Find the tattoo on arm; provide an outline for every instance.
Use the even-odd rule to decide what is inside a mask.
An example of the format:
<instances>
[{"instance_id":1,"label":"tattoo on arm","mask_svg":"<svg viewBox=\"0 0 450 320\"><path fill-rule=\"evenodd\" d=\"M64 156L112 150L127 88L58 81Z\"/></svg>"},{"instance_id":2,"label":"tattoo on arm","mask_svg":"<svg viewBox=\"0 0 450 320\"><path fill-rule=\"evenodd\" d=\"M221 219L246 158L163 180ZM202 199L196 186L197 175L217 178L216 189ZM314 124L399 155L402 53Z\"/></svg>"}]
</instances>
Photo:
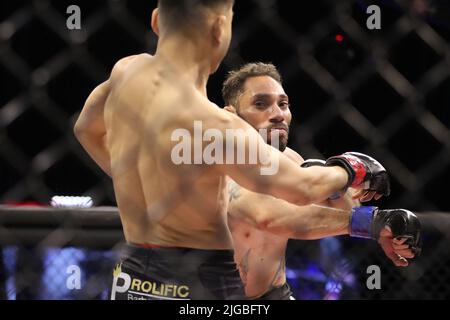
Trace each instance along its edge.
<instances>
[{"instance_id":1,"label":"tattoo on arm","mask_svg":"<svg viewBox=\"0 0 450 320\"><path fill-rule=\"evenodd\" d=\"M240 187L240 186L233 181L230 181L229 184L228 188L229 194L229 202L230 202L237 199L241 196Z\"/></svg>"}]
</instances>

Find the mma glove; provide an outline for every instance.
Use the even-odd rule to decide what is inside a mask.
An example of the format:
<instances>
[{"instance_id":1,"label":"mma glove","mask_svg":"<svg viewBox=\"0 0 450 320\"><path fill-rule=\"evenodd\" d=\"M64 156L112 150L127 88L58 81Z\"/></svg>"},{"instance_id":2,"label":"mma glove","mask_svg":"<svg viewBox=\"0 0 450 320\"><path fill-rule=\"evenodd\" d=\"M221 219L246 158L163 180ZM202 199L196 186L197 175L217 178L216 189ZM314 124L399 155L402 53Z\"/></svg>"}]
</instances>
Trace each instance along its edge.
<instances>
[{"instance_id":1,"label":"mma glove","mask_svg":"<svg viewBox=\"0 0 450 320\"><path fill-rule=\"evenodd\" d=\"M419 220L415 214L410 211L403 209L380 210L376 207L370 206L361 206L352 208L351 217L350 215L349 232L350 236L354 237L378 240L380 236L380 232L386 227L389 227L392 233L394 238L406 238L405 244L408 244L410 248L417 257L420 254L422 245L421 234L421 225Z\"/></svg>"},{"instance_id":2,"label":"mma glove","mask_svg":"<svg viewBox=\"0 0 450 320\"><path fill-rule=\"evenodd\" d=\"M329 198L332 199L336 199L342 194L346 192L349 187L358 188L363 188L369 191L374 191L380 195L389 196L390 192L390 180L385 168L380 163L370 156L361 153L353 152L348 152L341 155L328 158L326 161L317 159L310 159L305 161L301 166L305 168L313 166L339 166L345 169L349 176L348 183L342 191Z\"/></svg>"},{"instance_id":3,"label":"mma glove","mask_svg":"<svg viewBox=\"0 0 450 320\"><path fill-rule=\"evenodd\" d=\"M326 166L339 166L343 168L347 171L349 178L347 186L344 189L344 193L349 187L358 188L362 188L366 190L372 191L385 196L389 196L390 192L390 180L385 168L375 159L365 154L354 152L348 152L341 155L328 158L325 163Z\"/></svg>"}]
</instances>

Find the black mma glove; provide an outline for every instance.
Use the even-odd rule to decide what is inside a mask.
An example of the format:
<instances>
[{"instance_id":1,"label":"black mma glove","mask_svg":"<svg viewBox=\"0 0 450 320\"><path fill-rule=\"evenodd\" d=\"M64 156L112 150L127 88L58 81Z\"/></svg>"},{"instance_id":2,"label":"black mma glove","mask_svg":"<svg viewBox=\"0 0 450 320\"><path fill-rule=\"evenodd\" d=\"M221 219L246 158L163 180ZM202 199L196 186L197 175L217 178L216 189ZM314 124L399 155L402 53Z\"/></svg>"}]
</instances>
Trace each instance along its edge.
<instances>
[{"instance_id":1,"label":"black mma glove","mask_svg":"<svg viewBox=\"0 0 450 320\"><path fill-rule=\"evenodd\" d=\"M391 229L394 238L407 238L404 244L408 244L410 248L416 256L420 254L422 245L421 236L421 225L419 220L415 214L407 210L403 209L380 210L376 207L366 206L352 208L352 212L350 220L350 236L355 237L379 240L381 230L387 226Z\"/></svg>"}]
</instances>

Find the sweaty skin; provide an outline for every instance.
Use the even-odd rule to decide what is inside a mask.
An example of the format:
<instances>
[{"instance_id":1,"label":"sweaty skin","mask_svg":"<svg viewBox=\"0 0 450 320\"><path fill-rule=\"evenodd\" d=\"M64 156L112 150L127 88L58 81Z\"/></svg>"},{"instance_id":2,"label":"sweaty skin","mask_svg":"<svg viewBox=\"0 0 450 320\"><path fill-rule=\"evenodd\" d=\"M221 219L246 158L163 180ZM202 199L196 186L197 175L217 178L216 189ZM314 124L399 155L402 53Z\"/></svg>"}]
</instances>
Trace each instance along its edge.
<instances>
[{"instance_id":1,"label":"sweaty skin","mask_svg":"<svg viewBox=\"0 0 450 320\"><path fill-rule=\"evenodd\" d=\"M107 145L111 160L111 169L118 207L121 214L125 236L128 242L209 249L231 249L230 235L226 225L226 194L223 174L217 170L212 170L205 165L174 165L171 159L171 151L175 144L171 140L172 132L179 128L191 128L195 119L207 123L212 115L218 113L214 106L207 101L190 83L179 78L179 74L165 66L162 59L144 56L135 58L127 67L126 71L117 78L111 77L112 88L105 106L105 123L107 135Z\"/></svg>"}]
</instances>

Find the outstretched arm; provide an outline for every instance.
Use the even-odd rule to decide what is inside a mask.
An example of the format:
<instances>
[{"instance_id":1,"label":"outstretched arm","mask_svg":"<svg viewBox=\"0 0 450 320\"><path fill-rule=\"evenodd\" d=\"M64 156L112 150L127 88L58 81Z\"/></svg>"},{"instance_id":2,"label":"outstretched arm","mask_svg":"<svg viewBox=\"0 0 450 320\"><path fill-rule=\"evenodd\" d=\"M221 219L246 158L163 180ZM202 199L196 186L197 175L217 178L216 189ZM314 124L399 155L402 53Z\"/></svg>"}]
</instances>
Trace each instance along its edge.
<instances>
[{"instance_id":1,"label":"outstretched arm","mask_svg":"<svg viewBox=\"0 0 450 320\"><path fill-rule=\"evenodd\" d=\"M259 229L293 239L311 240L340 235L351 234L352 227L350 223L352 213L351 208L358 205L348 193L339 200L329 200L323 205L297 206L277 198L252 192L237 185L234 181L229 181L229 188L230 201L227 214L244 220ZM395 265L404 267L408 266L407 258L413 258L417 252L415 243L409 244L406 237L395 238L396 231L390 225L388 215L395 216L405 216L401 221L413 226L410 233L420 232L420 225L415 227L414 223L418 224L417 220L404 209L395 210L381 210L374 214L372 230L378 230L371 236L379 243L386 255ZM412 238L417 240L420 236L414 235Z\"/></svg>"},{"instance_id":2,"label":"outstretched arm","mask_svg":"<svg viewBox=\"0 0 450 320\"><path fill-rule=\"evenodd\" d=\"M233 181L230 181L228 185L229 189L229 206L228 211L230 215L244 220L259 229L282 236L294 239L311 240L332 236L348 234L349 230L350 210L358 202L353 201L350 195L346 194L344 199L337 201L328 201L322 205L297 206L283 200L267 195L256 193L248 190L241 187ZM329 206L334 204L335 208Z\"/></svg>"},{"instance_id":3,"label":"outstretched arm","mask_svg":"<svg viewBox=\"0 0 450 320\"><path fill-rule=\"evenodd\" d=\"M349 182L350 175L340 166L302 168L282 153L265 142L257 131L242 119L224 110L222 115L217 115L223 119L217 126L222 129L224 138L223 144L225 149L224 154L228 155L229 150L233 150L233 154L241 155L246 159L245 164L232 164L228 163L218 166L224 174L228 175L241 186L254 192L270 195L287 201L296 205L305 205L323 201L338 191L344 189ZM251 161L249 154L256 149L258 156ZM228 132L231 127L238 138L234 139Z\"/></svg>"},{"instance_id":4,"label":"outstretched arm","mask_svg":"<svg viewBox=\"0 0 450 320\"><path fill-rule=\"evenodd\" d=\"M218 112L213 128L221 130L221 144L227 157L225 164L217 166L222 173L229 176L241 186L251 191L271 195L299 206L321 202L338 193L342 193L350 187L366 191L360 195L365 200L370 200L374 197L378 198L382 195L388 195L390 190L389 180L385 169L374 159L366 155L354 152L328 158L324 166L313 166L306 168L301 168L278 150L267 144L256 130L237 116L226 111L221 110L224 114L220 115ZM232 161L235 154L242 157L246 161L235 164L229 164L228 155ZM251 157L257 153L261 156Z\"/></svg>"}]
</instances>

